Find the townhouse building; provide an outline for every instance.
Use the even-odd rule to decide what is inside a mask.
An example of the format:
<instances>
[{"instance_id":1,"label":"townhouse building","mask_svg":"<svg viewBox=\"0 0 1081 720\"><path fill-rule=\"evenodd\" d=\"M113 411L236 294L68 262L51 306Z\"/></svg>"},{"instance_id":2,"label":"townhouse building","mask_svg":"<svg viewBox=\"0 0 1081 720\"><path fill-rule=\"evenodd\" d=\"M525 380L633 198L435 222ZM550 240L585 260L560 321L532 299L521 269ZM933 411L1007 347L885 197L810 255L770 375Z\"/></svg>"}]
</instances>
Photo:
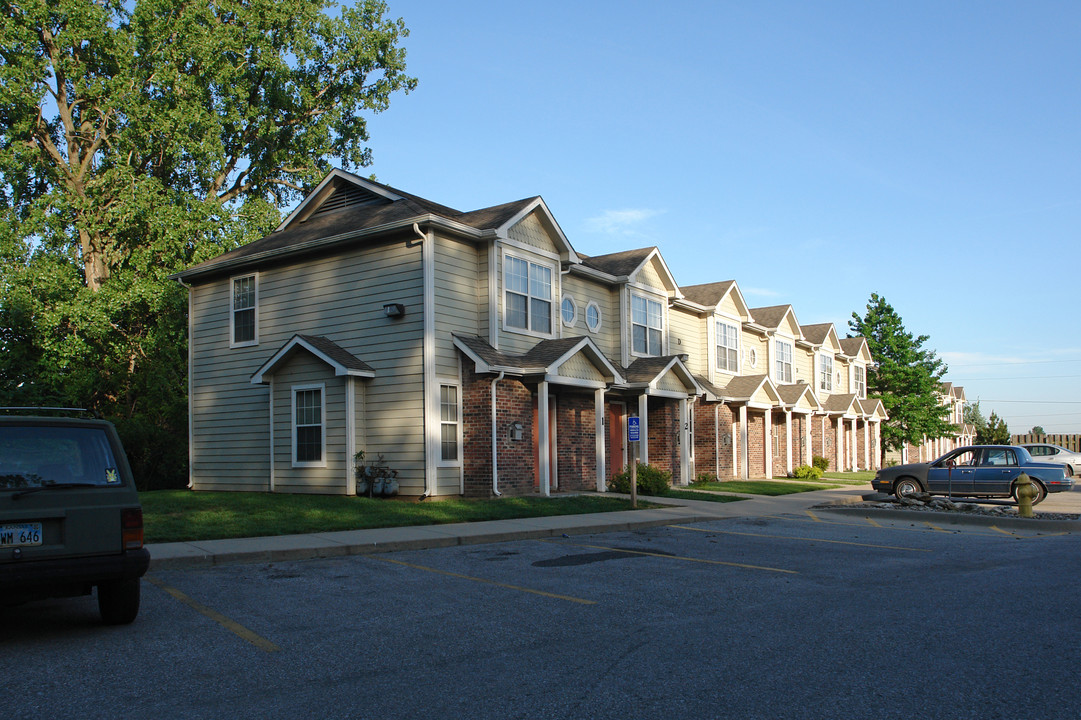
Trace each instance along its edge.
<instances>
[{"instance_id":1,"label":"townhouse building","mask_svg":"<svg viewBox=\"0 0 1081 720\"><path fill-rule=\"evenodd\" d=\"M680 288L657 247L590 257L575 250L540 196L465 213L336 169L270 235L175 275L189 290L190 483L192 488L352 494L359 454L396 470L403 496L492 496L602 489L633 457L672 472L674 482L687 484L702 472L723 478L778 476L822 453L839 469L875 467L882 405L866 398L866 368L873 362L862 339L839 340L832 326L800 327L790 306L750 309L734 281ZM634 447L626 442L627 418L639 417L642 440Z\"/></svg>"},{"instance_id":2,"label":"townhouse building","mask_svg":"<svg viewBox=\"0 0 1081 720\"><path fill-rule=\"evenodd\" d=\"M939 404L948 407L947 420L955 427L955 433L937 438L929 438L925 436L919 444L908 443L905 447L887 454L887 461L903 463L928 461L933 460L956 448L975 444L976 429L974 425L965 422L963 411L967 400L963 387L949 382L940 383L937 395Z\"/></svg>"}]
</instances>

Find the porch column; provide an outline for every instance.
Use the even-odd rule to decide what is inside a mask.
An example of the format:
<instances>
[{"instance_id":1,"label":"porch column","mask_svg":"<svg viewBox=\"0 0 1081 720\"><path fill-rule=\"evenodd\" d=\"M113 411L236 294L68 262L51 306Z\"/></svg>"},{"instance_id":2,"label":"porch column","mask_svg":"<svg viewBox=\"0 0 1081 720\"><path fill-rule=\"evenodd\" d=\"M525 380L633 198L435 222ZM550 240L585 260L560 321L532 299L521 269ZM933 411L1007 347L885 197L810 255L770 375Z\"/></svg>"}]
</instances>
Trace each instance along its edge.
<instances>
[{"instance_id":1,"label":"porch column","mask_svg":"<svg viewBox=\"0 0 1081 720\"><path fill-rule=\"evenodd\" d=\"M857 419L852 419L850 428L847 432L848 445L847 449L848 461L848 470L857 470L857 450L856 429Z\"/></svg>"},{"instance_id":2,"label":"porch column","mask_svg":"<svg viewBox=\"0 0 1081 720\"><path fill-rule=\"evenodd\" d=\"M639 396L640 439L640 456L638 461L644 464L649 464L648 427L648 396L644 394Z\"/></svg>"},{"instance_id":3,"label":"porch column","mask_svg":"<svg viewBox=\"0 0 1081 720\"><path fill-rule=\"evenodd\" d=\"M773 442L772 419L772 412L770 408L765 408L764 414L765 468L765 477L770 480L773 476L772 470L773 458Z\"/></svg>"},{"instance_id":4,"label":"porch column","mask_svg":"<svg viewBox=\"0 0 1081 720\"><path fill-rule=\"evenodd\" d=\"M801 464L811 465L813 456L813 426L812 415L808 414L803 416L803 420L806 439L805 449L801 459Z\"/></svg>"},{"instance_id":5,"label":"porch column","mask_svg":"<svg viewBox=\"0 0 1081 720\"><path fill-rule=\"evenodd\" d=\"M786 460L786 473L791 473L793 469L792 415L792 410L785 410Z\"/></svg>"},{"instance_id":6,"label":"porch column","mask_svg":"<svg viewBox=\"0 0 1081 720\"><path fill-rule=\"evenodd\" d=\"M684 485L688 485L690 481L690 452L692 439L689 435L690 422L689 415L689 405L686 397L679 399L680 428L679 432L680 442L680 482Z\"/></svg>"},{"instance_id":7,"label":"porch column","mask_svg":"<svg viewBox=\"0 0 1081 720\"><path fill-rule=\"evenodd\" d=\"M720 453L722 445L719 421L719 404L714 404L714 443L715 473L716 478L720 481Z\"/></svg>"},{"instance_id":8,"label":"porch column","mask_svg":"<svg viewBox=\"0 0 1081 720\"><path fill-rule=\"evenodd\" d=\"M870 423L864 419L863 426L864 454L864 469L867 470L871 469L870 454Z\"/></svg>"},{"instance_id":9,"label":"porch column","mask_svg":"<svg viewBox=\"0 0 1081 720\"><path fill-rule=\"evenodd\" d=\"M595 444L596 466L596 487L598 492L604 492L606 488L605 445L604 418L604 388L600 388L595 391Z\"/></svg>"},{"instance_id":10,"label":"porch column","mask_svg":"<svg viewBox=\"0 0 1081 720\"><path fill-rule=\"evenodd\" d=\"M839 416L837 420L836 427L835 458L835 467L838 472L843 472L844 452L845 441L844 434L844 425L843 416Z\"/></svg>"},{"instance_id":11,"label":"porch column","mask_svg":"<svg viewBox=\"0 0 1081 720\"><path fill-rule=\"evenodd\" d=\"M549 420L548 381L541 381L538 385L538 431L540 483L541 493L545 496L550 496L550 445Z\"/></svg>"},{"instance_id":12,"label":"porch column","mask_svg":"<svg viewBox=\"0 0 1081 720\"><path fill-rule=\"evenodd\" d=\"M874 435L875 455L875 469L881 469L882 452L881 451L881 423L875 421L873 435Z\"/></svg>"},{"instance_id":13,"label":"porch column","mask_svg":"<svg viewBox=\"0 0 1081 720\"><path fill-rule=\"evenodd\" d=\"M739 416L740 420L740 478L749 479L749 455L747 445L748 441L747 418L747 407L745 404L740 406Z\"/></svg>"},{"instance_id":14,"label":"porch column","mask_svg":"<svg viewBox=\"0 0 1081 720\"><path fill-rule=\"evenodd\" d=\"M738 419L732 422L731 431L731 448L732 456L731 461L732 473L731 477L738 477L740 464L739 462L740 454L739 450L740 446L738 427L739 423Z\"/></svg>"}]
</instances>

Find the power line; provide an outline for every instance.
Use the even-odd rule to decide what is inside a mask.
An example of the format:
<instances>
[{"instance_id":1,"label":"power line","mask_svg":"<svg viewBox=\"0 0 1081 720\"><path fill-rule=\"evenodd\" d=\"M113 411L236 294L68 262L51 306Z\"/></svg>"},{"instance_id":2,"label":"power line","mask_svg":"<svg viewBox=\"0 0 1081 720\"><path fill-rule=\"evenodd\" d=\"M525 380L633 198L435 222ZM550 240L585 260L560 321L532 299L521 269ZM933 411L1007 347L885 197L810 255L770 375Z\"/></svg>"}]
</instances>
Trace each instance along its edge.
<instances>
[{"instance_id":1,"label":"power line","mask_svg":"<svg viewBox=\"0 0 1081 720\"><path fill-rule=\"evenodd\" d=\"M952 368L955 367L965 368L978 367L989 367L1015 365L1045 364L1064 363L1081 363L1081 359L1075 359L1071 360L1055 360L1033 361L1014 361L991 363L948 365Z\"/></svg>"},{"instance_id":2,"label":"power line","mask_svg":"<svg viewBox=\"0 0 1081 720\"><path fill-rule=\"evenodd\" d=\"M988 380L1037 380L1050 379L1073 378L1081 377L1081 375L1060 375L1058 376L1018 376L996 377L980 377L960 378L950 381L955 383L960 382L978 382Z\"/></svg>"},{"instance_id":3,"label":"power line","mask_svg":"<svg viewBox=\"0 0 1081 720\"><path fill-rule=\"evenodd\" d=\"M1061 401L1039 400L997 400L980 398L978 402L995 403L1017 403L1040 404L1068 404L1081 405L1081 401Z\"/></svg>"}]
</instances>

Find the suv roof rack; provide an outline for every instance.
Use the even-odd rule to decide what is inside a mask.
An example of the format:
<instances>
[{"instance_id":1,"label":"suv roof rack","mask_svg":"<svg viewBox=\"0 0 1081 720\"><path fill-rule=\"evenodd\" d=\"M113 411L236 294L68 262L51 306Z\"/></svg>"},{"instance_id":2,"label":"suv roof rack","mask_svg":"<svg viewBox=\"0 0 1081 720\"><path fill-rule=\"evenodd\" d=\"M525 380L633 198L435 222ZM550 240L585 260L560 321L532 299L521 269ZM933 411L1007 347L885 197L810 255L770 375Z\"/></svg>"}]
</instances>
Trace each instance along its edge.
<instances>
[{"instance_id":1,"label":"suv roof rack","mask_svg":"<svg viewBox=\"0 0 1081 720\"><path fill-rule=\"evenodd\" d=\"M5 406L0 408L0 412L15 414L41 414L45 413L56 414L84 414L91 417L99 419L102 417L98 411L92 411L85 408L53 406Z\"/></svg>"}]
</instances>

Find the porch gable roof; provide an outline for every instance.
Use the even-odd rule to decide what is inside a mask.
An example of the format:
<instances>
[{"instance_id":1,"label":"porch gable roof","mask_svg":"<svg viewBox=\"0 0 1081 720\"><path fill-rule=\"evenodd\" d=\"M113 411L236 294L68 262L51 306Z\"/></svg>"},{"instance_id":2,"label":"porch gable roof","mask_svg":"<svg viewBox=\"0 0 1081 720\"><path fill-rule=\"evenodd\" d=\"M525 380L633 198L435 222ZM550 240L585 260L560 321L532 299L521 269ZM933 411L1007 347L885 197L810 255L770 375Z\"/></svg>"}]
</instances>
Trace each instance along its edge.
<instances>
[{"instance_id":1,"label":"porch gable roof","mask_svg":"<svg viewBox=\"0 0 1081 720\"><path fill-rule=\"evenodd\" d=\"M584 355L609 383L624 383L623 374L604 354L590 337L573 337L542 341L523 354L504 353L492 347L486 340L474 335L462 335L454 334L452 338L455 346L474 362L478 373L505 372L515 375L558 374L559 367L578 354Z\"/></svg>"},{"instance_id":2,"label":"porch gable roof","mask_svg":"<svg viewBox=\"0 0 1081 720\"><path fill-rule=\"evenodd\" d=\"M328 365L334 370L335 376L348 376L370 378L375 377L375 369L326 337L295 334L257 370L252 375L250 380L251 384L265 384L269 382L265 376L274 374L293 352L299 349L308 352Z\"/></svg>"}]
</instances>

